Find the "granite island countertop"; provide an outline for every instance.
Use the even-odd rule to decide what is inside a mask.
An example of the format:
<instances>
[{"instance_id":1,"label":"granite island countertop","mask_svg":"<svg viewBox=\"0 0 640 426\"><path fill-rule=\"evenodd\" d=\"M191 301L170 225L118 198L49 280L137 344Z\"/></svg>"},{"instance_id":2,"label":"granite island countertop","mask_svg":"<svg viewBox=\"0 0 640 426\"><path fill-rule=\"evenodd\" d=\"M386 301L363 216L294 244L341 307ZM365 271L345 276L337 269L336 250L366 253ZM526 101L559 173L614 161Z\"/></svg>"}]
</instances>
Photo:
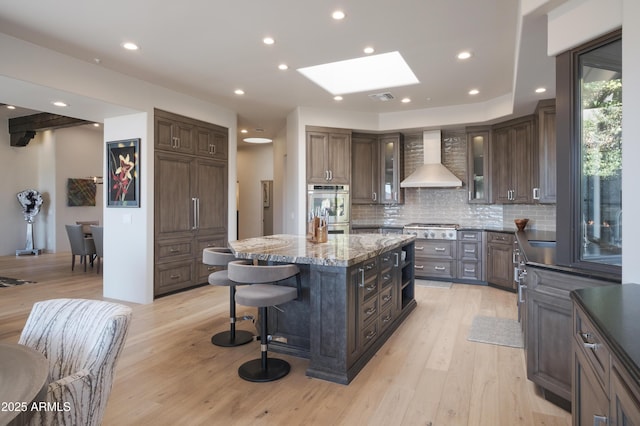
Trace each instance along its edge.
<instances>
[{"instance_id":1,"label":"granite island countertop","mask_svg":"<svg viewBox=\"0 0 640 426\"><path fill-rule=\"evenodd\" d=\"M278 234L274 235L231 241L229 246L236 257L240 259L253 259L276 262L328 266L348 267L377 256L387 251L401 247L414 240L416 236L397 234L329 234L327 243L313 243L307 240L305 235Z\"/></svg>"}]
</instances>

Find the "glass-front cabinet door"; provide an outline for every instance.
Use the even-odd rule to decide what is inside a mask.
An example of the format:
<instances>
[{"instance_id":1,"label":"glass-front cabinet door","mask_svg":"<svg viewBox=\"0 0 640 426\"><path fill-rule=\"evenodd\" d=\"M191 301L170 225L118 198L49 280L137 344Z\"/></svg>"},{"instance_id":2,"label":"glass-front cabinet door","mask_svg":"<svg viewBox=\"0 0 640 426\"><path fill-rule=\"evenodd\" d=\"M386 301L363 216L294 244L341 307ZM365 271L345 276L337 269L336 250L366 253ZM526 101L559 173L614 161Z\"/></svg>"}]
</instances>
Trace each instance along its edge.
<instances>
[{"instance_id":1,"label":"glass-front cabinet door","mask_svg":"<svg viewBox=\"0 0 640 426\"><path fill-rule=\"evenodd\" d=\"M467 181L468 187L468 197L469 203L488 203L490 198L488 192L490 188L489 175L489 136L490 134L488 129L467 129L468 165L467 169L468 171Z\"/></svg>"},{"instance_id":2,"label":"glass-front cabinet door","mask_svg":"<svg viewBox=\"0 0 640 426\"><path fill-rule=\"evenodd\" d=\"M577 133L579 137L580 161L579 189L578 219L580 223L579 234L579 261L584 262L617 266L621 266L622 235L622 40L617 40L597 46L578 55L578 74L575 80L578 99L576 113Z\"/></svg>"},{"instance_id":3,"label":"glass-front cabinet door","mask_svg":"<svg viewBox=\"0 0 640 426\"><path fill-rule=\"evenodd\" d=\"M402 178L402 145L403 141L402 134L398 134L382 135L379 140L381 165L382 169L381 178L381 183L382 187L380 193L381 198L380 202L386 204L403 203L403 194L400 187L400 182Z\"/></svg>"}]
</instances>

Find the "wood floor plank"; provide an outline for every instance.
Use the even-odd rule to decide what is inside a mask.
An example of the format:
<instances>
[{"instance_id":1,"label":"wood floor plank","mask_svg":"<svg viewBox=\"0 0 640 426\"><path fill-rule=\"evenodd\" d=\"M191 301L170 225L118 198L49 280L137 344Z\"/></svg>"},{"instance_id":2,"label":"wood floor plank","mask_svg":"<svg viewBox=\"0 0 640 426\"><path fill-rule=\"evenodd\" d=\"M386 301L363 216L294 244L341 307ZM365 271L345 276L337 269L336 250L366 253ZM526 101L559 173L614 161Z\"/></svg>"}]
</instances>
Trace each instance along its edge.
<instances>
[{"instance_id":1,"label":"wood floor plank","mask_svg":"<svg viewBox=\"0 0 640 426\"><path fill-rule=\"evenodd\" d=\"M481 315L516 318L515 294L484 286L454 284L450 289L416 287L418 306L350 385L346 386L306 377L307 360L276 354L292 363L291 374L276 382L263 384L246 382L237 376L237 368L242 362L259 356L259 342L233 348L219 348L210 343L211 334L228 329L228 289L206 286L161 298L148 305L125 303L133 308L133 320L117 370L112 392L103 422L104 426L149 424L164 425L186 424L193 425L404 425L408 426L493 425L542 425L567 426L571 424L571 415L541 398L533 384L527 380L523 350L467 341L467 334L474 316ZM71 273L69 253L18 257L0 257L0 275L38 282L11 288L0 288L0 341L16 342L34 302L55 297L102 299L102 279L91 267L85 274L80 267ZM255 332L254 325L246 321L238 324L239 328ZM256 311L239 307L239 315Z\"/></svg>"}]
</instances>

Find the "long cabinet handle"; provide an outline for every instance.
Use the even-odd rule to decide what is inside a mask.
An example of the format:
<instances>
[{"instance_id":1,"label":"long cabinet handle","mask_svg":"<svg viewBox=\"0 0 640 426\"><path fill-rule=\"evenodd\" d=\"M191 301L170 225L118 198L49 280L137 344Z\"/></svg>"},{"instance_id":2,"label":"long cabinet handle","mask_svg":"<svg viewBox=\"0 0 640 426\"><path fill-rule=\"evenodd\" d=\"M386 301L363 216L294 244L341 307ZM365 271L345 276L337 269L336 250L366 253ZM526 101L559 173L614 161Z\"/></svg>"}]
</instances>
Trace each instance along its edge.
<instances>
[{"instance_id":1,"label":"long cabinet handle","mask_svg":"<svg viewBox=\"0 0 640 426\"><path fill-rule=\"evenodd\" d=\"M400 255L397 251L396 253L394 253L395 258L394 267L398 267L399 265L399 261Z\"/></svg>"},{"instance_id":2,"label":"long cabinet handle","mask_svg":"<svg viewBox=\"0 0 640 426\"><path fill-rule=\"evenodd\" d=\"M377 201L377 194L378 193L374 192L373 191L372 196L373 201Z\"/></svg>"},{"instance_id":3,"label":"long cabinet handle","mask_svg":"<svg viewBox=\"0 0 640 426\"><path fill-rule=\"evenodd\" d=\"M197 198L195 197L193 197L191 201L192 201L192 209L193 207L192 214L193 223L192 228L193 230L197 229Z\"/></svg>"},{"instance_id":4,"label":"long cabinet handle","mask_svg":"<svg viewBox=\"0 0 640 426\"><path fill-rule=\"evenodd\" d=\"M533 199L536 200L540 200L540 188L533 188Z\"/></svg>"},{"instance_id":5,"label":"long cabinet handle","mask_svg":"<svg viewBox=\"0 0 640 426\"><path fill-rule=\"evenodd\" d=\"M358 269L361 275L359 286L360 287L364 287L365 277L365 270L364 268L360 268Z\"/></svg>"}]
</instances>

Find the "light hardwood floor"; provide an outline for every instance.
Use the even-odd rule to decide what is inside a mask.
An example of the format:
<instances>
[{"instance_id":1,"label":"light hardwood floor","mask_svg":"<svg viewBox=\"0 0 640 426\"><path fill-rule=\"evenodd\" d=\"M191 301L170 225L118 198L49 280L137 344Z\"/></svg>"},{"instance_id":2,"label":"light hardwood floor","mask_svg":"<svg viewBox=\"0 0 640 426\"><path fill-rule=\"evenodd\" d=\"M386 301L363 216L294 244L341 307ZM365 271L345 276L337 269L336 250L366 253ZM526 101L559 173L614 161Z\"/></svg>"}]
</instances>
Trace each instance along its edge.
<instances>
[{"instance_id":1,"label":"light hardwood floor","mask_svg":"<svg viewBox=\"0 0 640 426\"><path fill-rule=\"evenodd\" d=\"M489 287L454 284L451 289L416 287L418 306L350 385L344 386L306 377L304 373L308 361L278 354L292 364L291 374L276 382L262 384L245 382L237 376L237 368L242 362L260 356L257 341L238 348L219 348L210 343L211 334L228 328L228 289L208 286L161 298L148 305L125 303L134 309L130 332L117 369L116 377L103 425L181 424L198 425L427 425L438 426L461 425L571 425L570 414L545 401L527 379L523 350L472 342L465 339L475 314L516 318L515 295ZM0 341L16 342L34 301L59 297L102 299L101 276L94 272L70 271L70 253L18 257L0 257L0 276L31 280L38 283L0 289ZM243 321L238 327L254 331L252 324ZM250 311L238 306L238 315Z\"/></svg>"}]
</instances>

